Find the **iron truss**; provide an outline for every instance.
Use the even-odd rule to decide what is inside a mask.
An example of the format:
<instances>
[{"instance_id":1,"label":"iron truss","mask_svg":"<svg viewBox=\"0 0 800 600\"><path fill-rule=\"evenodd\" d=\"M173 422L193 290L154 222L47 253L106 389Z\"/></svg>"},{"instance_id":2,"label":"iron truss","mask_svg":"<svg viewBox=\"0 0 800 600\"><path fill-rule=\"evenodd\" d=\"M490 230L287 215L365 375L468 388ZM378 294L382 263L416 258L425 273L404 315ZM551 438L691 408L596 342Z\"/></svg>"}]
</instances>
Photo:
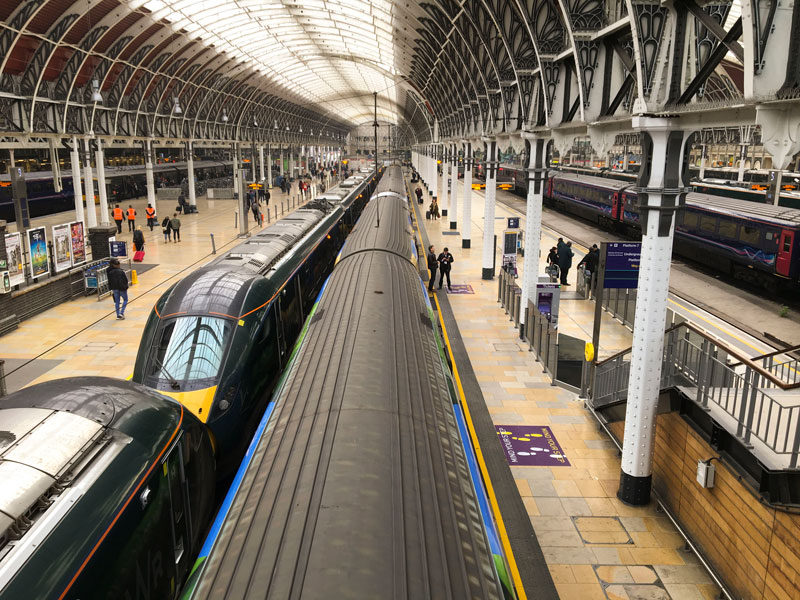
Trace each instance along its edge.
<instances>
[{"instance_id":1,"label":"iron truss","mask_svg":"<svg viewBox=\"0 0 800 600\"><path fill-rule=\"evenodd\" d=\"M405 91L405 105L397 107L402 142L414 144L541 131L589 136L608 147L636 114L690 114L711 128L753 123L756 104L800 99L800 7L772 0L721 0L710 3L682 0L668 2L634 0L424 0L394 5L396 84ZM264 75L151 14L143 5L133 9L126 0L7 0L0 5L0 134L7 138L62 137L87 134L118 140L274 141L333 145L354 126L319 106L309 105L288 93L279 95ZM104 102L92 102L93 82L97 81Z\"/></svg>"}]
</instances>

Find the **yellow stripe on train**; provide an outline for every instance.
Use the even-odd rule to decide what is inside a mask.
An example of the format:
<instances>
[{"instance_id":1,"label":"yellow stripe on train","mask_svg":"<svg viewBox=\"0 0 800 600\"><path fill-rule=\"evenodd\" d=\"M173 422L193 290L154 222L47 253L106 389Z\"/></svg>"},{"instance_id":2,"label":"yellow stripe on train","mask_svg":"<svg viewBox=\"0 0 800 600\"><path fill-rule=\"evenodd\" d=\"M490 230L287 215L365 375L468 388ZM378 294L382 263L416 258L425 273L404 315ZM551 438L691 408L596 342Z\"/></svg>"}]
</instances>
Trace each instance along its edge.
<instances>
[{"instance_id":1,"label":"yellow stripe on train","mask_svg":"<svg viewBox=\"0 0 800 600\"><path fill-rule=\"evenodd\" d=\"M204 389L186 392L172 392L159 390L160 393L172 398L179 402L203 422L207 422L208 417L217 389L217 385Z\"/></svg>"}]
</instances>

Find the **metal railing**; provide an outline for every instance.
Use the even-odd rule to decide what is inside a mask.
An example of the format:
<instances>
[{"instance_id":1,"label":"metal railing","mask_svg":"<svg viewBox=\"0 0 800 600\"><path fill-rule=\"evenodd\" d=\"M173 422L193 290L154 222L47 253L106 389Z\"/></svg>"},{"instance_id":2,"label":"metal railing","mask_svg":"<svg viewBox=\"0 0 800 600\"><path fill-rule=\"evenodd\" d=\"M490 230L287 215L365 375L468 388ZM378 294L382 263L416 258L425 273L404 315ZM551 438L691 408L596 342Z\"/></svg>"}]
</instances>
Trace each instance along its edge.
<instances>
[{"instance_id":1,"label":"metal railing","mask_svg":"<svg viewBox=\"0 0 800 600\"><path fill-rule=\"evenodd\" d=\"M786 372L794 368L795 360L785 362L778 366L774 359L788 352L783 351L762 357L751 358L692 324L684 322L666 329L661 380L661 389L680 386L690 399L711 412L717 422L751 447L756 439L775 454L789 456L789 468L796 469L800 450L800 406L783 405L780 401L781 393L800 388L800 377L796 374L789 376ZM626 399L630 364L631 348L596 363L590 398L592 408L597 409Z\"/></svg>"},{"instance_id":2,"label":"metal railing","mask_svg":"<svg viewBox=\"0 0 800 600\"><path fill-rule=\"evenodd\" d=\"M515 326L519 326L520 321L521 299L521 288L516 283L516 278L510 273L501 268L498 279L498 301L509 316L511 321L515 321Z\"/></svg>"},{"instance_id":3,"label":"metal railing","mask_svg":"<svg viewBox=\"0 0 800 600\"><path fill-rule=\"evenodd\" d=\"M529 300L526 312L525 338L529 346L529 351L533 352L537 360L541 363L544 370L552 378L552 384L556 385L558 361L558 331L544 314L539 311L533 302Z\"/></svg>"}]
</instances>

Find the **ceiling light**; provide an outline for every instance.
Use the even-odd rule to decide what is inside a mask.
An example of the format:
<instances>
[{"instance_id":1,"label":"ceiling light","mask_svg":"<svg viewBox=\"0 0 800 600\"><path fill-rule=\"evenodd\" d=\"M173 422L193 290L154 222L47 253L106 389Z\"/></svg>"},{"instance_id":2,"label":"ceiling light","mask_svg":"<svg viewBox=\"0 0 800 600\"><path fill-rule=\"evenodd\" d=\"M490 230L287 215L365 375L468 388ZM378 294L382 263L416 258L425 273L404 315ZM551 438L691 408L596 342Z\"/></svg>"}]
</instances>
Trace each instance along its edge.
<instances>
[{"instance_id":1,"label":"ceiling light","mask_svg":"<svg viewBox=\"0 0 800 600\"><path fill-rule=\"evenodd\" d=\"M258 123L256 118L254 114L253 119L253 125L254 127L258 127Z\"/></svg>"},{"instance_id":2,"label":"ceiling light","mask_svg":"<svg viewBox=\"0 0 800 600\"><path fill-rule=\"evenodd\" d=\"M225 107L222 110L222 114L221 119L223 123L227 123L228 122L228 118Z\"/></svg>"},{"instance_id":3,"label":"ceiling light","mask_svg":"<svg viewBox=\"0 0 800 600\"><path fill-rule=\"evenodd\" d=\"M182 112L182 110L179 103L179 98L176 96L174 99L173 113L179 116Z\"/></svg>"},{"instance_id":4,"label":"ceiling light","mask_svg":"<svg viewBox=\"0 0 800 600\"><path fill-rule=\"evenodd\" d=\"M277 130L278 128L278 124L277 120L274 120L274 129Z\"/></svg>"},{"instance_id":5,"label":"ceiling light","mask_svg":"<svg viewBox=\"0 0 800 600\"><path fill-rule=\"evenodd\" d=\"M95 78L92 82L92 90L91 101L97 103L103 103L103 98L100 92L99 81Z\"/></svg>"}]
</instances>

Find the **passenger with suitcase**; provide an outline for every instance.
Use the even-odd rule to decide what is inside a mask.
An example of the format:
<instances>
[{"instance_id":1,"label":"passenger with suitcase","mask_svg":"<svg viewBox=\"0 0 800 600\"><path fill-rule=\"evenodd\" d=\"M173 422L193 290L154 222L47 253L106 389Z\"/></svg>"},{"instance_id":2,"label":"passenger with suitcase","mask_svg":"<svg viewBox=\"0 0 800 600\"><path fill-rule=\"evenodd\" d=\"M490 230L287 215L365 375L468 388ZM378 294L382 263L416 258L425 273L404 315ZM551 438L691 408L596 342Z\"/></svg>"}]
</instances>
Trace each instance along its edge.
<instances>
[{"instance_id":1,"label":"passenger with suitcase","mask_svg":"<svg viewBox=\"0 0 800 600\"><path fill-rule=\"evenodd\" d=\"M437 200L434 198L430 205L430 212L431 216L434 220L438 219L440 215L439 212L439 208Z\"/></svg>"},{"instance_id":2,"label":"passenger with suitcase","mask_svg":"<svg viewBox=\"0 0 800 600\"><path fill-rule=\"evenodd\" d=\"M418 204L423 204L423 200L422 197L423 193L421 188L422 187L418 186L415 190L415 194L416 194L418 200Z\"/></svg>"},{"instance_id":3,"label":"passenger with suitcase","mask_svg":"<svg viewBox=\"0 0 800 600\"><path fill-rule=\"evenodd\" d=\"M135 254L138 254L140 251L143 252L145 243L144 236L140 225L133 233L133 243ZM135 255L134 258L135 261Z\"/></svg>"}]
</instances>

